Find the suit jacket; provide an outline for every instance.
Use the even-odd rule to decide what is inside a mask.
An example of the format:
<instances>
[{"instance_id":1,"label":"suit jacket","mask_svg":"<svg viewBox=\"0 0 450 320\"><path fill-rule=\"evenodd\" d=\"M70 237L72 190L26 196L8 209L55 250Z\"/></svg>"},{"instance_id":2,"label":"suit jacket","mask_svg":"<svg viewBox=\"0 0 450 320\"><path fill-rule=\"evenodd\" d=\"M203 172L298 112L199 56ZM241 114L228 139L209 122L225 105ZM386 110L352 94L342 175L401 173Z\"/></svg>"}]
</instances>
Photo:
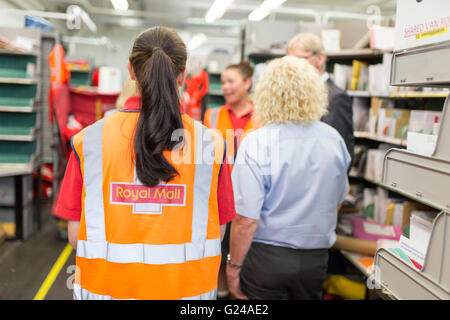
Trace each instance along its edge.
<instances>
[{"instance_id":1,"label":"suit jacket","mask_svg":"<svg viewBox=\"0 0 450 320\"><path fill-rule=\"evenodd\" d=\"M353 161L354 149L353 117L352 104L351 99L345 91L336 86L332 80L327 80L329 100L328 113L320 120L335 128L340 133L344 140L348 151Z\"/></svg>"}]
</instances>

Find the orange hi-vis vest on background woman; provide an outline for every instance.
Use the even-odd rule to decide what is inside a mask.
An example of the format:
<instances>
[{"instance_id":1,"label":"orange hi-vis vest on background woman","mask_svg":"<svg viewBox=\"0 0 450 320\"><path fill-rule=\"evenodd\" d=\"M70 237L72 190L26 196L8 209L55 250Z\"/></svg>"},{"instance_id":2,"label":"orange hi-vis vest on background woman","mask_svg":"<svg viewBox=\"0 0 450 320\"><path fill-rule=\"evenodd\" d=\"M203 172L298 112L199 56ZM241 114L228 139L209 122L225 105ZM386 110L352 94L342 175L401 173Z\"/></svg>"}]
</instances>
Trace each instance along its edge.
<instances>
[{"instance_id":1,"label":"orange hi-vis vest on background woman","mask_svg":"<svg viewBox=\"0 0 450 320\"><path fill-rule=\"evenodd\" d=\"M144 185L137 178L134 161L133 136L139 113L120 111L86 128L72 138L73 148L79 159L83 179L81 220L77 243L76 272L74 284L74 299L216 299L218 273L221 259L220 231L217 198L218 178L225 147L223 139L187 115L182 116L185 136L183 148L164 152L165 157L179 173L174 179L151 188Z\"/></svg>"},{"instance_id":2,"label":"orange hi-vis vest on background woman","mask_svg":"<svg viewBox=\"0 0 450 320\"><path fill-rule=\"evenodd\" d=\"M232 124L229 114L229 112L225 106L217 108L210 108L205 111L204 119L204 123L206 127L217 130L222 136L225 139L227 147L227 159L229 164L233 164L235 156L235 131ZM252 121L252 119L249 119L242 133L237 135L237 143L239 143L244 137L248 133L257 128ZM237 144L236 148L237 150L238 146Z\"/></svg>"}]
</instances>

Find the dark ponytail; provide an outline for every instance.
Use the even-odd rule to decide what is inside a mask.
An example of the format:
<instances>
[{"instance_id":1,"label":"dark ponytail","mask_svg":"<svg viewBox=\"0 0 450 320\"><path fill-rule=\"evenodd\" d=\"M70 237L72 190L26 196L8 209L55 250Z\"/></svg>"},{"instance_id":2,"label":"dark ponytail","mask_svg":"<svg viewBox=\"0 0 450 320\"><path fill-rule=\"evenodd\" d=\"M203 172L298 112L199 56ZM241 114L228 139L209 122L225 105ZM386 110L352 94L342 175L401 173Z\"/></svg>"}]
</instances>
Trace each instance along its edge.
<instances>
[{"instance_id":1,"label":"dark ponytail","mask_svg":"<svg viewBox=\"0 0 450 320\"><path fill-rule=\"evenodd\" d=\"M180 141L171 141L172 134L175 130L183 128L180 110L177 78L179 74L185 70L187 56L185 44L174 30L163 27L153 27L141 33L136 39L129 59L134 71L142 100L142 105L134 136L134 146L136 165L136 172L139 179L144 185L151 187L163 181L167 182L174 178L178 173L166 159L163 155L164 151L173 149Z\"/></svg>"}]
</instances>

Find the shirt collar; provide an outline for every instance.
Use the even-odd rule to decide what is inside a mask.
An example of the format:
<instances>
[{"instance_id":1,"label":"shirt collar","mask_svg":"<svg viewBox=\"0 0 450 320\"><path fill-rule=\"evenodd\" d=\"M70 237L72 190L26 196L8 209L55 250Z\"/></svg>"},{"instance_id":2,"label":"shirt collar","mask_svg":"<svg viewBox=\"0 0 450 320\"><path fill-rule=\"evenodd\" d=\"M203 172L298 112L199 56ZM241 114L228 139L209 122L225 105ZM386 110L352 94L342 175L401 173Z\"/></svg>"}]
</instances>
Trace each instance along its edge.
<instances>
[{"instance_id":1,"label":"shirt collar","mask_svg":"<svg viewBox=\"0 0 450 320\"><path fill-rule=\"evenodd\" d=\"M329 79L330 79L330 77L328 73L326 72L325 72L321 75L321 79L324 83L325 82Z\"/></svg>"},{"instance_id":2,"label":"shirt collar","mask_svg":"<svg viewBox=\"0 0 450 320\"><path fill-rule=\"evenodd\" d=\"M141 96L131 96L125 101L124 106L122 110L125 111L139 111L141 108Z\"/></svg>"},{"instance_id":3,"label":"shirt collar","mask_svg":"<svg viewBox=\"0 0 450 320\"><path fill-rule=\"evenodd\" d=\"M253 101L250 101L251 105L252 103L252 108L249 112L245 114L240 117L241 118L249 116L253 113L253 109L254 105ZM225 106L225 108L229 111L227 112L231 112L234 113L232 114L236 116L236 115L232 109L227 103Z\"/></svg>"}]
</instances>

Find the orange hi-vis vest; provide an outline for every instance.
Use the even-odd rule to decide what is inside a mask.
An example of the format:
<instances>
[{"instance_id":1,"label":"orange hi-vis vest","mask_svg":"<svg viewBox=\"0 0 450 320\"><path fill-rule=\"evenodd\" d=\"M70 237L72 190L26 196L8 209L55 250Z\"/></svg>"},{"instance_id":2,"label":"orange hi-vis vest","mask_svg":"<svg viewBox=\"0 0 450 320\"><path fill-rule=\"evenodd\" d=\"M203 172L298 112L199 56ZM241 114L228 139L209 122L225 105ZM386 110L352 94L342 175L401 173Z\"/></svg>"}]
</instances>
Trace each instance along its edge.
<instances>
[{"instance_id":1,"label":"orange hi-vis vest","mask_svg":"<svg viewBox=\"0 0 450 320\"><path fill-rule=\"evenodd\" d=\"M226 150L227 156L228 164L232 165L234 162L235 155L234 148L235 140L234 138L236 134L237 138L237 143L239 143L244 137L246 135L257 128L250 118L245 127L243 132L239 133L234 130L232 124L227 108L224 106L217 108L210 108L205 111L204 119L204 123L206 127L217 130L226 141L227 151Z\"/></svg>"},{"instance_id":2,"label":"orange hi-vis vest","mask_svg":"<svg viewBox=\"0 0 450 320\"><path fill-rule=\"evenodd\" d=\"M214 299L217 292L217 281L221 258L221 247L217 195L219 171L224 157L224 139L186 115L182 115L184 130L184 146L164 153L165 157L179 173L174 179L151 188L141 184L136 174L132 141L139 113L120 111L84 129L72 139L73 148L79 159L83 183L81 204L82 210L77 244L76 271L74 286L74 299ZM178 132L171 135L178 141Z\"/></svg>"}]
</instances>

